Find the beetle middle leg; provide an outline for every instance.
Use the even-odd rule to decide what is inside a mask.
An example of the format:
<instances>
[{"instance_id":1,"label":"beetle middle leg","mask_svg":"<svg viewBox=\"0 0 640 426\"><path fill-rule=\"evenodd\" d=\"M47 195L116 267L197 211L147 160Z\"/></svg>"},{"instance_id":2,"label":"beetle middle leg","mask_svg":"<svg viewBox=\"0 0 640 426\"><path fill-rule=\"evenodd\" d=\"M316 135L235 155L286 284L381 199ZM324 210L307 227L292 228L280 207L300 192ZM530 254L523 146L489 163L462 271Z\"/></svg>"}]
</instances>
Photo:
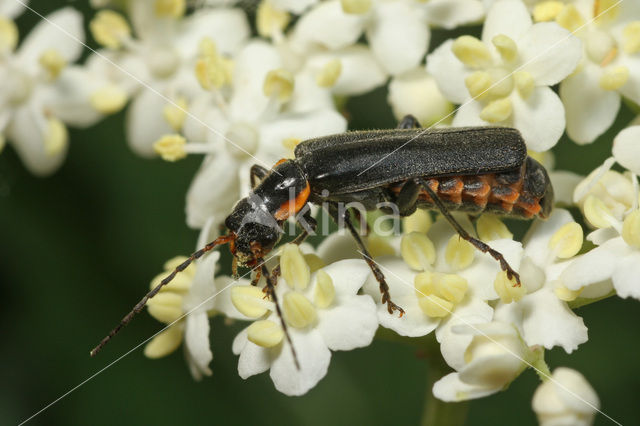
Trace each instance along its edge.
<instances>
[{"instance_id":1,"label":"beetle middle leg","mask_svg":"<svg viewBox=\"0 0 640 426\"><path fill-rule=\"evenodd\" d=\"M488 253L499 262L502 270L505 271L509 279L515 278L517 287L521 285L519 274L514 270L511 267L501 253L493 249L487 244L471 236L453 217L434 191L431 188L424 179L416 179L416 182L420 184L430 196L435 205L454 228L460 236L462 238L470 243L476 248L484 253Z\"/></svg>"},{"instance_id":2,"label":"beetle middle leg","mask_svg":"<svg viewBox=\"0 0 640 426\"><path fill-rule=\"evenodd\" d=\"M373 260L373 258L361 238L357 230L351 221L350 216L347 210L344 215L344 223L351 233L362 252L362 256L369 266L379 284L380 291L382 295L382 303L387 305L388 313L393 314L396 310L400 312L400 316L403 316L405 312L402 308L391 301L391 297L389 291L389 287L386 281L384 274ZM339 224L340 223L339 210L337 204L329 203L327 209L332 218Z\"/></svg>"},{"instance_id":3,"label":"beetle middle leg","mask_svg":"<svg viewBox=\"0 0 640 426\"><path fill-rule=\"evenodd\" d=\"M255 188L266 175L268 174L269 170L264 167L257 164L254 164L250 169L250 183L252 188Z\"/></svg>"}]
</instances>

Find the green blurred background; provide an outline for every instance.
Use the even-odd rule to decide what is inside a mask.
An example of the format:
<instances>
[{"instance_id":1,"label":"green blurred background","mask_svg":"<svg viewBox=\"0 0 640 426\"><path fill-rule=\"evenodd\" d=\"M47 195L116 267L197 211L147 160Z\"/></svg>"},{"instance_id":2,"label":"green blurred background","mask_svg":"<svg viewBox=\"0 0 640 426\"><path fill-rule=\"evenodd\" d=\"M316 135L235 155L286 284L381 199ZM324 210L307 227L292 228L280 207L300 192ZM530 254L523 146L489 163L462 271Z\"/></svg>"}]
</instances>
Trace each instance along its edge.
<instances>
[{"instance_id":1,"label":"green blurred background","mask_svg":"<svg viewBox=\"0 0 640 426\"><path fill-rule=\"evenodd\" d=\"M201 159L193 157L175 164L137 158L125 147L122 113L88 130L71 131L71 153L58 174L46 179L34 178L26 172L10 146L0 156L0 162L0 424L18 424L87 379L91 379L32 420L29 424L156 424L303 424L418 424L421 418L426 394L427 362L414 346L379 340L366 349L334 353L328 375L304 397L287 397L275 391L267 373L245 381L237 376L237 357L231 353L231 341L242 325L227 326L217 317L212 324L213 376L198 383L190 379L181 350L162 360L147 360L139 348L92 379L93 375L163 327L144 313L94 360L87 353L147 290L149 281L170 257L191 252L198 234L184 225L184 195ZM568 366L583 372L600 396L604 412L624 424L639 424L640 374L640 306L637 301L614 298L578 310L589 328L589 341L570 356L560 349L548 352L549 367ZM467 425L537 423L530 407L532 395L539 382L534 372L529 369L505 392L470 403ZM384 88L349 101L346 106L353 128L382 128L396 125L387 105ZM608 155L614 130L588 147L578 147L563 138L556 150L558 167L586 174ZM30 5L43 15L64 5L73 5L91 17L87 3L39 0ZM28 10L18 20L22 35L38 21L38 17ZM618 130L634 116L625 108L615 126ZM435 32L431 48L452 33ZM604 416L598 416L595 424L611 424Z\"/></svg>"}]
</instances>

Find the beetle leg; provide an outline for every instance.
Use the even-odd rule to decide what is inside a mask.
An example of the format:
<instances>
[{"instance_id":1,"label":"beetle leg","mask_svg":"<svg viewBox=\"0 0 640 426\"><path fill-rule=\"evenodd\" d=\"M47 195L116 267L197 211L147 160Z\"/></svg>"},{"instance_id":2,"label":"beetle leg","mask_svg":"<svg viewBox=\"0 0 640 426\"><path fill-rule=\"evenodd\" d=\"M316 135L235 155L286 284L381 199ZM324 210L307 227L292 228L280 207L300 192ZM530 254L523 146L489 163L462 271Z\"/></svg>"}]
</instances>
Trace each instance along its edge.
<instances>
[{"instance_id":1,"label":"beetle leg","mask_svg":"<svg viewBox=\"0 0 640 426\"><path fill-rule=\"evenodd\" d=\"M413 214L417 208L417 202L420 191L420 186L412 180L408 180L402 187L400 191L392 202L394 202L398 209L400 216L407 216Z\"/></svg>"},{"instance_id":2,"label":"beetle leg","mask_svg":"<svg viewBox=\"0 0 640 426\"><path fill-rule=\"evenodd\" d=\"M268 174L269 170L262 166L255 164L250 169L250 183L252 188L255 188L266 175Z\"/></svg>"},{"instance_id":3,"label":"beetle leg","mask_svg":"<svg viewBox=\"0 0 640 426\"><path fill-rule=\"evenodd\" d=\"M501 253L493 249L487 244L469 235L467 231L460 225L450 213L436 194L427 183L424 179L415 179L426 191L432 199L435 205L454 228L460 236L462 238L484 253L488 253L499 262L501 268L507 275L509 279L515 278L516 282L515 286L520 286L521 284L519 274L510 266Z\"/></svg>"},{"instance_id":4,"label":"beetle leg","mask_svg":"<svg viewBox=\"0 0 640 426\"><path fill-rule=\"evenodd\" d=\"M351 221L348 212L345 212L344 221L360 249L363 259L367 262L379 284L380 291L382 295L382 303L387 305L388 312L392 314L397 310L402 318L405 312L402 308L391 301L391 297L389 292L389 288L383 273L374 261L370 253L361 238L357 230ZM338 210L337 206L334 204L328 204L328 212L337 223L339 223Z\"/></svg>"},{"instance_id":5,"label":"beetle leg","mask_svg":"<svg viewBox=\"0 0 640 426\"><path fill-rule=\"evenodd\" d=\"M408 114L401 120L397 127L399 129L408 129L419 128L421 127L419 122L413 115L409 114Z\"/></svg>"},{"instance_id":6,"label":"beetle leg","mask_svg":"<svg viewBox=\"0 0 640 426\"><path fill-rule=\"evenodd\" d=\"M359 223L361 231L364 227L364 232L365 232L364 236L368 236L370 232L370 228L368 222L367 222L365 217L364 217L359 209L353 209L354 214Z\"/></svg>"}]
</instances>

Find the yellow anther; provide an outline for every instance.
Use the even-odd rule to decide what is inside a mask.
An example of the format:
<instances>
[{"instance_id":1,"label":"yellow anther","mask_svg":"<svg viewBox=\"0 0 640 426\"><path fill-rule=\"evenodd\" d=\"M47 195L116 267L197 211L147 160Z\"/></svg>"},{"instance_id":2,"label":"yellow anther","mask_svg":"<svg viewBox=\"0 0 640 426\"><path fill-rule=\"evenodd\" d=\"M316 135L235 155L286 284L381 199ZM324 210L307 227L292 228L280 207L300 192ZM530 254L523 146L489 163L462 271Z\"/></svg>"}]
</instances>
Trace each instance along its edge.
<instances>
[{"instance_id":1,"label":"yellow anther","mask_svg":"<svg viewBox=\"0 0 640 426\"><path fill-rule=\"evenodd\" d=\"M485 71L476 71L468 75L465 79L465 84L468 90L470 95L475 99L482 99L488 95L488 92L491 87L492 83L491 75Z\"/></svg>"},{"instance_id":2,"label":"yellow anther","mask_svg":"<svg viewBox=\"0 0 640 426\"><path fill-rule=\"evenodd\" d=\"M231 288L231 301L238 311L250 318L257 318L263 316L269 310L270 302L264 298L265 294L260 287L246 285L239 285Z\"/></svg>"},{"instance_id":3,"label":"yellow anther","mask_svg":"<svg viewBox=\"0 0 640 426\"><path fill-rule=\"evenodd\" d=\"M610 210L603 201L593 195L589 195L585 200L583 208L584 214L588 222L596 228L607 228L615 224L617 221Z\"/></svg>"},{"instance_id":4,"label":"yellow anther","mask_svg":"<svg viewBox=\"0 0 640 426\"><path fill-rule=\"evenodd\" d=\"M181 130L184 124L186 118L187 112L187 107L188 107L186 98L180 96L175 103L168 103L163 109L163 114L164 118L171 127L177 132Z\"/></svg>"},{"instance_id":5,"label":"yellow anther","mask_svg":"<svg viewBox=\"0 0 640 426\"><path fill-rule=\"evenodd\" d=\"M600 87L605 90L617 90L626 84L629 78L630 74L628 67L624 66L619 66L612 68L608 68L603 74L600 79Z\"/></svg>"},{"instance_id":6,"label":"yellow anther","mask_svg":"<svg viewBox=\"0 0 640 426\"><path fill-rule=\"evenodd\" d=\"M182 327L176 325L168 328L153 338L144 348L144 355L148 358L155 359L163 357L175 351L180 345L182 343L183 331Z\"/></svg>"},{"instance_id":7,"label":"yellow anther","mask_svg":"<svg viewBox=\"0 0 640 426\"><path fill-rule=\"evenodd\" d=\"M220 88L231 83L233 70L233 61L218 54L217 48L215 43L212 39L205 37L200 41L199 48L200 54L195 66L195 71L196 77L200 85L206 90L210 90L214 88Z\"/></svg>"},{"instance_id":8,"label":"yellow anther","mask_svg":"<svg viewBox=\"0 0 640 426\"><path fill-rule=\"evenodd\" d=\"M314 300L316 306L320 308L326 308L330 306L333 302L335 298L335 288L332 280L329 274L322 270L318 270L316 277L317 281L315 289Z\"/></svg>"},{"instance_id":9,"label":"yellow anther","mask_svg":"<svg viewBox=\"0 0 640 426\"><path fill-rule=\"evenodd\" d=\"M367 245L372 257L378 257L388 255L395 255L396 252L392 245L389 243L387 239L371 233L367 240Z\"/></svg>"},{"instance_id":10,"label":"yellow anther","mask_svg":"<svg viewBox=\"0 0 640 426\"><path fill-rule=\"evenodd\" d=\"M160 292L146 303L150 315L159 321L166 323L171 323L179 319L183 314L182 304L183 302L183 296L180 294L172 292Z\"/></svg>"},{"instance_id":11,"label":"yellow anther","mask_svg":"<svg viewBox=\"0 0 640 426\"><path fill-rule=\"evenodd\" d=\"M247 337L249 341L259 346L267 348L273 347L281 343L284 337L284 333L280 325L270 320L259 320L252 323L247 330Z\"/></svg>"},{"instance_id":12,"label":"yellow anther","mask_svg":"<svg viewBox=\"0 0 640 426\"><path fill-rule=\"evenodd\" d=\"M502 58L505 62L512 62L517 58L518 54L518 49L517 45L514 40L507 36L508 35L500 34L493 37L492 42L500 54Z\"/></svg>"},{"instance_id":13,"label":"yellow anther","mask_svg":"<svg viewBox=\"0 0 640 426\"><path fill-rule=\"evenodd\" d=\"M44 140L44 147L47 155L52 156L59 154L65 149L68 143L68 133L67 128L63 122L56 118L49 118L47 121L47 128Z\"/></svg>"},{"instance_id":14,"label":"yellow anther","mask_svg":"<svg viewBox=\"0 0 640 426\"><path fill-rule=\"evenodd\" d=\"M574 300L580 295L583 290L583 288L576 290L571 290L566 287L561 285L555 288L554 291L555 295L562 301L569 302Z\"/></svg>"},{"instance_id":15,"label":"yellow anther","mask_svg":"<svg viewBox=\"0 0 640 426\"><path fill-rule=\"evenodd\" d=\"M414 286L416 295L418 298L427 296L432 294L436 294L438 290L436 282L436 273L428 271L424 271L416 275L414 279Z\"/></svg>"},{"instance_id":16,"label":"yellow anther","mask_svg":"<svg viewBox=\"0 0 640 426\"><path fill-rule=\"evenodd\" d=\"M576 255L581 249L583 242L583 231L581 226L575 222L571 222L566 224L556 231L549 242L549 247L559 259L567 259Z\"/></svg>"},{"instance_id":17,"label":"yellow anther","mask_svg":"<svg viewBox=\"0 0 640 426\"><path fill-rule=\"evenodd\" d=\"M513 77L515 84L516 88L523 99L528 99L532 92L535 87L535 83L533 77L529 72L523 71L519 71L514 73Z\"/></svg>"},{"instance_id":18,"label":"yellow anther","mask_svg":"<svg viewBox=\"0 0 640 426\"><path fill-rule=\"evenodd\" d=\"M303 294L293 291L289 291L284 296L282 305L283 311L283 317L289 326L297 328L303 328L308 326L315 322L316 318L316 311L313 305Z\"/></svg>"},{"instance_id":19,"label":"yellow anther","mask_svg":"<svg viewBox=\"0 0 640 426\"><path fill-rule=\"evenodd\" d=\"M445 252L445 260L450 267L454 269L459 270L467 268L473 261L475 253L475 248L468 242L463 239L455 233L448 241Z\"/></svg>"},{"instance_id":20,"label":"yellow anther","mask_svg":"<svg viewBox=\"0 0 640 426\"><path fill-rule=\"evenodd\" d=\"M155 12L156 16L164 18L179 18L184 16L186 8L186 0L155 0Z\"/></svg>"},{"instance_id":21,"label":"yellow anther","mask_svg":"<svg viewBox=\"0 0 640 426\"><path fill-rule=\"evenodd\" d=\"M403 218L403 231L406 233L417 232L426 234L430 228L433 222L431 216L429 212L423 209L417 209L414 213L407 217Z\"/></svg>"},{"instance_id":22,"label":"yellow anther","mask_svg":"<svg viewBox=\"0 0 640 426\"><path fill-rule=\"evenodd\" d=\"M305 261L309 267L310 268L310 272L312 273L326 266L323 260L318 256L315 254L311 253L309 254L305 254L304 257Z\"/></svg>"},{"instance_id":23,"label":"yellow anther","mask_svg":"<svg viewBox=\"0 0 640 426\"><path fill-rule=\"evenodd\" d=\"M198 52L200 57L215 57L219 56L217 48L215 41L210 38L205 36L200 41L198 47Z\"/></svg>"},{"instance_id":24,"label":"yellow anther","mask_svg":"<svg viewBox=\"0 0 640 426\"><path fill-rule=\"evenodd\" d=\"M289 100L293 92L294 84L294 77L292 73L284 69L276 69L278 70L273 70L268 73L265 79L263 87L264 94L269 97L276 96L281 103Z\"/></svg>"},{"instance_id":25,"label":"yellow anther","mask_svg":"<svg viewBox=\"0 0 640 426\"><path fill-rule=\"evenodd\" d=\"M468 289L468 281L463 277L456 274L442 274L438 282L439 295L451 302L458 303L462 301Z\"/></svg>"},{"instance_id":26,"label":"yellow anther","mask_svg":"<svg viewBox=\"0 0 640 426\"><path fill-rule=\"evenodd\" d=\"M67 65L66 59L62 56L58 50L52 48L46 50L40 55L39 59L39 63L46 71L50 79L53 80L57 79L60 74L64 69Z\"/></svg>"},{"instance_id":27,"label":"yellow anther","mask_svg":"<svg viewBox=\"0 0 640 426\"><path fill-rule=\"evenodd\" d=\"M293 155L294 150L297 145L301 142L301 139L292 137L290 137L282 140L282 144L287 150L291 152L291 155Z\"/></svg>"},{"instance_id":28,"label":"yellow anther","mask_svg":"<svg viewBox=\"0 0 640 426\"><path fill-rule=\"evenodd\" d=\"M442 298L435 295L428 295L430 296L422 297L418 298L418 302L421 309L427 316L434 318L441 318L445 317L451 313L453 309L454 305L450 302Z\"/></svg>"},{"instance_id":29,"label":"yellow anther","mask_svg":"<svg viewBox=\"0 0 640 426\"><path fill-rule=\"evenodd\" d=\"M170 283L161 288L160 292L171 292L185 294L191 287L196 268L194 263L192 263L172 280ZM164 264L164 271L156 276L150 283L150 289L154 289L168 274L185 261L188 258L184 256L177 256L170 259Z\"/></svg>"},{"instance_id":30,"label":"yellow anther","mask_svg":"<svg viewBox=\"0 0 640 426\"><path fill-rule=\"evenodd\" d=\"M488 71L490 76L493 83L488 92L489 96L492 98L502 98L507 96L513 91L514 87L514 80L510 72L508 72L505 68L499 67L489 68Z\"/></svg>"},{"instance_id":31,"label":"yellow anther","mask_svg":"<svg viewBox=\"0 0 640 426\"><path fill-rule=\"evenodd\" d=\"M503 121L507 119L511 116L512 112L512 101L507 97L505 98L499 99L492 101L483 108L480 114L480 118L490 123L497 123Z\"/></svg>"},{"instance_id":32,"label":"yellow anther","mask_svg":"<svg viewBox=\"0 0 640 426\"><path fill-rule=\"evenodd\" d=\"M594 0L594 6L593 13L594 19L597 24L604 24L611 23L617 19L620 11L620 0Z\"/></svg>"},{"instance_id":33,"label":"yellow anther","mask_svg":"<svg viewBox=\"0 0 640 426\"><path fill-rule=\"evenodd\" d=\"M187 153L185 149L186 139L180 135L176 134L169 134L162 137L157 141L153 145L155 152L159 154L164 161L174 162L186 157Z\"/></svg>"},{"instance_id":34,"label":"yellow anther","mask_svg":"<svg viewBox=\"0 0 640 426\"><path fill-rule=\"evenodd\" d=\"M622 232L622 236L625 242L629 245L635 248L640 248L640 210L635 210L626 217L623 223Z\"/></svg>"},{"instance_id":35,"label":"yellow anther","mask_svg":"<svg viewBox=\"0 0 640 426\"><path fill-rule=\"evenodd\" d=\"M276 9L272 6L270 0L262 0L257 8L256 17L256 25L259 35L263 37L270 37L275 33L284 31L284 30L290 21L290 15L288 12Z\"/></svg>"},{"instance_id":36,"label":"yellow anther","mask_svg":"<svg viewBox=\"0 0 640 426\"><path fill-rule=\"evenodd\" d=\"M503 303L507 303L516 302L522 299L526 294L526 288L523 283L519 286L516 286L516 282L515 278L509 279L505 271L500 271L496 276L494 283L494 288Z\"/></svg>"},{"instance_id":37,"label":"yellow anther","mask_svg":"<svg viewBox=\"0 0 640 426\"><path fill-rule=\"evenodd\" d=\"M4 17L0 17L0 52L13 51L17 45L19 37L19 33L17 27L13 21Z\"/></svg>"},{"instance_id":38,"label":"yellow anther","mask_svg":"<svg viewBox=\"0 0 640 426\"><path fill-rule=\"evenodd\" d=\"M341 0L342 9L344 13L351 14L363 14L369 11L371 7L372 0Z\"/></svg>"},{"instance_id":39,"label":"yellow anther","mask_svg":"<svg viewBox=\"0 0 640 426\"><path fill-rule=\"evenodd\" d=\"M564 4L560 1L554 0L544 1L535 5L533 12L533 17L535 22L542 22L551 21L555 19L562 10L564 8Z\"/></svg>"},{"instance_id":40,"label":"yellow anther","mask_svg":"<svg viewBox=\"0 0 640 426\"><path fill-rule=\"evenodd\" d=\"M480 239L486 242L499 239L511 239L513 235L502 221L498 217L491 215L481 215L476 224L476 228Z\"/></svg>"},{"instance_id":41,"label":"yellow anther","mask_svg":"<svg viewBox=\"0 0 640 426\"><path fill-rule=\"evenodd\" d=\"M464 35L455 40L452 46L452 51L457 58L466 65L472 68L480 68L489 66L492 62L491 54L487 46L480 40L472 36Z\"/></svg>"},{"instance_id":42,"label":"yellow anther","mask_svg":"<svg viewBox=\"0 0 640 426\"><path fill-rule=\"evenodd\" d=\"M316 82L318 86L328 88L333 86L336 82L341 74L342 70L342 65L339 59L333 59L325 64L321 71L316 77Z\"/></svg>"},{"instance_id":43,"label":"yellow anther","mask_svg":"<svg viewBox=\"0 0 640 426\"><path fill-rule=\"evenodd\" d=\"M292 244L287 244L281 248L280 265L283 277L290 288L298 290L303 290L307 288L310 280L310 270L309 266L305 261L305 259L298 245Z\"/></svg>"},{"instance_id":44,"label":"yellow anther","mask_svg":"<svg viewBox=\"0 0 640 426\"><path fill-rule=\"evenodd\" d=\"M129 38L131 34L131 30L125 18L121 15L110 10L100 10L89 24L89 27L96 42L110 49L116 49L120 48L124 39Z\"/></svg>"},{"instance_id":45,"label":"yellow anther","mask_svg":"<svg viewBox=\"0 0 640 426\"><path fill-rule=\"evenodd\" d=\"M584 25L584 20L582 16L578 10L574 5L569 4L564 7L558 14L556 17L556 21L559 25L568 30L572 32L576 31Z\"/></svg>"},{"instance_id":46,"label":"yellow anther","mask_svg":"<svg viewBox=\"0 0 640 426\"><path fill-rule=\"evenodd\" d=\"M640 52L640 21L635 21L630 23L624 28L623 33L623 48L626 53L632 54Z\"/></svg>"},{"instance_id":47,"label":"yellow anther","mask_svg":"<svg viewBox=\"0 0 640 426\"><path fill-rule=\"evenodd\" d=\"M121 110L125 105L128 99L127 92L115 85L109 84L93 92L90 97L90 104L95 110L103 114L108 115L113 114Z\"/></svg>"},{"instance_id":48,"label":"yellow anther","mask_svg":"<svg viewBox=\"0 0 640 426\"><path fill-rule=\"evenodd\" d=\"M403 236L401 242L401 254L405 262L412 268L416 270L426 270L434 263L436 256L435 247L433 243L425 234L417 232L412 232Z\"/></svg>"}]
</instances>

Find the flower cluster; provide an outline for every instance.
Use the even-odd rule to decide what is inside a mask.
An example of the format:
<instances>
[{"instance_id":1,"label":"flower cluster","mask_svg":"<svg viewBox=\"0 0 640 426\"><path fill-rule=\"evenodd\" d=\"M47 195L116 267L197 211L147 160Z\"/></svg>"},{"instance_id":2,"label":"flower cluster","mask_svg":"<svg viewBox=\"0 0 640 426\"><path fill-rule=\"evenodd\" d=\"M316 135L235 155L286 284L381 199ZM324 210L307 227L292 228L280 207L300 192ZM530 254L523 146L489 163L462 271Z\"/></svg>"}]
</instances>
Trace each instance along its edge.
<instances>
[{"instance_id":1,"label":"flower cluster","mask_svg":"<svg viewBox=\"0 0 640 426\"><path fill-rule=\"evenodd\" d=\"M640 123L631 123L614 138L611 156L587 177L553 168L553 148L565 134L576 144L593 143L612 126L623 103L637 109L640 104L640 7L636 1L590 0L539 1L531 0L260 0L253 23L235 2L171 0L92 1L96 11L89 23L92 41L101 46L78 65L85 39L81 16L69 7L47 16L20 42L14 18L24 10L11 0L0 1L0 66L3 101L0 112L0 150L6 139L33 174L45 175L59 168L69 145L67 126L88 126L126 106L126 139L135 154L174 162L191 155L202 155L202 163L186 193L186 225L201 230L198 248L210 241L214 230L252 186L250 171L255 164L267 170L281 158L293 158L296 145L305 140L348 130L345 100L387 86L389 108L398 120L411 113L424 126L504 126L519 129L530 153L548 168L559 205L546 221L536 219L522 239L516 239L498 216L453 215L463 229L502 254L506 262L520 274L521 286L491 257L460 237L446 219L419 210L404 219L401 233L387 236L371 231L365 239L372 257L363 261L351 235L335 231L317 247L290 244L277 248L266 262L280 281L274 290L259 270L239 278L222 275L217 270L218 253L209 253L192 264L148 302L148 313L168 326L144 348L148 358L164 357L182 344L193 378L210 375L209 317L217 314L248 323L232 344L241 378L269 371L276 389L290 396L308 393L327 373L333 352L368 346L382 327L412 342L431 335L450 371L433 385L433 394L442 401L453 402L483 397L503 390L527 368L535 369L543 382L533 395L532 407L541 424L590 424L599 408L598 396L580 373L560 366L552 373L545 361L545 350L560 347L570 354L589 339L586 324L572 309L613 295L640 299L640 197L637 176L640 172ZM393 302L403 308L404 315L390 314L370 263L385 275ZM447 31L470 24L468 33L430 47L431 31ZM169 259L162 277L185 260Z\"/></svg>"}]
</instances>

